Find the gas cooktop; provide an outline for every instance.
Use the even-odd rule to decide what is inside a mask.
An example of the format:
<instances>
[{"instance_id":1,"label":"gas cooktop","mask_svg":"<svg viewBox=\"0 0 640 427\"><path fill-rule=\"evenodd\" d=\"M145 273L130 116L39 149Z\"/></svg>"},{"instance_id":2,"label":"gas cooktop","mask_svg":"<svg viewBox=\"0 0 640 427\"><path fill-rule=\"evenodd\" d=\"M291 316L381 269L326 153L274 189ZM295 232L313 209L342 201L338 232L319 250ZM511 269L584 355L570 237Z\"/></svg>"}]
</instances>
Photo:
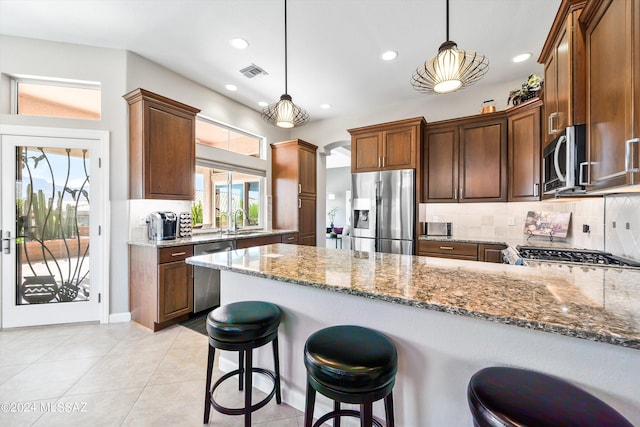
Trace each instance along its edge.
<instances>
[{"instance_id":1,"label":"gas cooktop","mask_svg":"<svg viewBox=\"0 0 640 427\"><path fill-rule=\"evenodd\" d=\"M606 252L589 250L554 248L550 248L526 246L517 246L517 250L522 258L533 260L548 261L554 261L591 264L600 265L606 265L632 267L640 268L640 262L634 261L616 256Z\"/></svg>"}]
</instances>

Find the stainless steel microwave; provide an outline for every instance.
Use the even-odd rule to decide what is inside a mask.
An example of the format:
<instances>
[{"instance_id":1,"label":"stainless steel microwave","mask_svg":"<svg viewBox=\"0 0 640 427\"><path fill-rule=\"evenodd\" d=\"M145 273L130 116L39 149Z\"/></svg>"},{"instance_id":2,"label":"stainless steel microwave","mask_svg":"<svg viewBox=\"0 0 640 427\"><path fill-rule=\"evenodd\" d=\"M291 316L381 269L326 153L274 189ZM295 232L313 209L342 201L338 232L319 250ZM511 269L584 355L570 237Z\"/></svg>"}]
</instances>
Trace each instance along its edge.
<instances>
[{"instance_id":1,"label":"stainless steel microwave","mask_svg":"<svg viewBox=\"0 0 640 427\"><path fill-rule=\"evenodd\" d=\"M584 181L583 168L587 165L586 160L586 125L582 124L567 127L563 133L559 135L544 148L543 153L543 190L544 194L553 194L561 192L574 192L578 190L584 190Z\"/></svg>"}]
</instances>

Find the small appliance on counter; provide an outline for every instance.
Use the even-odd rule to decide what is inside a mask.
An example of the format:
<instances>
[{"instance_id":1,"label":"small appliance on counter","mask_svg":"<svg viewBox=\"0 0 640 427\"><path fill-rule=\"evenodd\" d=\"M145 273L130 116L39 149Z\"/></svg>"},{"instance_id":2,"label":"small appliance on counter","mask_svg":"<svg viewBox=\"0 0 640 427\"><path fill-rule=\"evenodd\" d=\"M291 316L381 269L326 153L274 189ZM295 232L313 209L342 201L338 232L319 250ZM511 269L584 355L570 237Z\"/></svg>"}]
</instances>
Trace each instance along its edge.
<instances>
[{"instance_id":1,"label":"small appliance on counter","mask_svg":"<svg viewBox=\"0 0 640 427\"><path fill-rule=\"evenodd\" d=\"M152 212L147 218L147 226L148 238L151 240L168 240L176 238L177 224L177 215L173 212L165 211L167 212L156 211L158 212Z\"/></svg>"},{"instance_id":2,"label":"small appliance on counter","mask_svg":"<svg viewBox=\"0 0 640 427\"><path fill-rule=\"evenodd\" d=\"M452 222L426 222L426 236L443 236L452 237Z\"/></svg>"}]
</instances>

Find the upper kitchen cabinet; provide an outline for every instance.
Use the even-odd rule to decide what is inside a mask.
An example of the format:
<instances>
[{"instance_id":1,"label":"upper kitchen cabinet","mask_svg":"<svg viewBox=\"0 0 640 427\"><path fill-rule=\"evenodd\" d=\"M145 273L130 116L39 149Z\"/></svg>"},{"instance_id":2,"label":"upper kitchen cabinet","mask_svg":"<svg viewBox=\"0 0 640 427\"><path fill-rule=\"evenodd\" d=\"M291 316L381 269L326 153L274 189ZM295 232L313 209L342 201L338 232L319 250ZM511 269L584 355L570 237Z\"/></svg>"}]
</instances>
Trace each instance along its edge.
<instances>
[{"instance_id":1,"label":"upper kitchen cabinet","mask_svg":"<svg viewBox=\"0 0 640 427\"><path fill-rule=\"evenodd\" d=\"M587 191L597 190L640 183L640 77L640 0L594 0L588 2L580 18L586 27L587 73L587 128L589 177Z\"/></svg>"},{"instance_id":2,"label":"upper kitchen cabinet","mask_svg":"<svg viewBox=\"0 0 640 427\"><path fill-rule=\"evenodd\" d=\"M426 123L423 117L403 120L347 130L351 133L352 173L386 170L407 169L415 169L417 155Z\"/></svg>"},{"instance_id":3,"label":"upper kitchen cabinet","mask_svg":"<svg viewBox=\"0 0 640 427\"><path fill-rule=\"evenodd\" d=\"M137 89L123 96L129 104L129 199L160 199L193 200L195 193L194 187L195 167L195 116L200 110L142 89Z\"/></svg>"},{"instance_id":4,"label":"upper kitchen cabinet","mask_svg":"<svg viewBox=\"0 0 640 427\"><path fill-rule=\"evenodd\" d=\"M585 123L586 118L585 79L585 49L584 34L578 22L580 14L587 0L562 0L549 34L542 49L538 62L544 64L544 139L545 143L549 142L570 125Z\"/></svg>"},{"instance_id":5,"label":"upper kitchen cabinet","mask_svg":"<svg viewBox=\"0 0 640 427\"><path fill-rule=\"evenodd\" d=\"M272 170L272 195L273 199L272 224L275 229L289 229L298 231L298 244L316 246L316 158L317 146L299 139L271 144Z\"/></svg>"},{"instance_id":6,"label":"upper kitchen cabinet","mask_svg":"<svg viewBox=\"0 0 640 427\"><path fill-rule=\"evenodd\" d=\"M500 112L428 124L421 157L422 167L422 202L494 202L507 200L507 123L504 113Z\"/></svg>"},{"instance_id":7,"label":"upper kitchen cabinet","mask_svg":"<svg viewBox=\"0 0 640 427\"><path fill-rule=\"evenodd\" d=\"M508 201L540 201L540 186L541 174L540 170L541 156L541 112L542 100L536 99L507 110L508 133Z\"/></svg>"}]
</instances>

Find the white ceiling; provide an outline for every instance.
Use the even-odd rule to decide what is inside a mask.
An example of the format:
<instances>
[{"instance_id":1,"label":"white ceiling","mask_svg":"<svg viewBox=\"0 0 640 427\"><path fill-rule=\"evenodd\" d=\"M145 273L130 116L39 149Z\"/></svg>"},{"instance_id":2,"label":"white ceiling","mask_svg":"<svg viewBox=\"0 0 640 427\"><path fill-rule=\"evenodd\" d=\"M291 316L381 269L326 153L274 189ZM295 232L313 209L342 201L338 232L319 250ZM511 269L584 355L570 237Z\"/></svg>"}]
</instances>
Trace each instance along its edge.
<instances>
[{"instance_id":1,"label":"white ceiling","mask_svg":"<svg viewBox=\"0 0 640 427\"><path fill-rule=\"evenodd\" d=\"M42 39L129 50L259 111L258 101L276 102L284 91L284 0L0 0L0 34ZM308 110L312 121L368 109L370 105L391 104L427 96L413 90L409 82L413 72L420 63L434 56L445 37L445 0L288 0L288 89L295 103ZM540 71L536 61L561 0L450 0L450 37L460 48L484 53L490 60L490 70L477 86L525 79L532 70ZM238 71L252 63L258 65L270 74L248 79ZM245 38L251 44L244 51L230 47L229 40L236 37ZM532 58L525 63L512 64L510 58L522 52L532 52ZM395 61L383 62L379 56L385 50L396 50L400 54ZM238 86L237 92L228 92L224 86L229 83ZM327 102L334 107L326 110L319 107Z\"/></svg>"}]
</instances>

